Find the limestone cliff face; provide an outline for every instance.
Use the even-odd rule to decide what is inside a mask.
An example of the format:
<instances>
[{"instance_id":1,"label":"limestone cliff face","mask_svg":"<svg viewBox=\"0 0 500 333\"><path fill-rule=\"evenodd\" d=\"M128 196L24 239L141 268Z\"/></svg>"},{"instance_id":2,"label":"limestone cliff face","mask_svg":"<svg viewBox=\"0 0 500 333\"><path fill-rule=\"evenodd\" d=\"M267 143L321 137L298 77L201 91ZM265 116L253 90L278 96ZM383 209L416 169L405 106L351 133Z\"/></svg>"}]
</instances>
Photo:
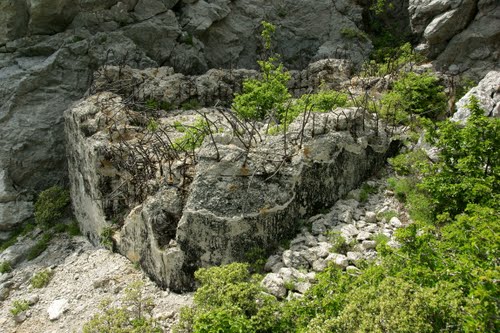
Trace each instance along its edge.
<instances>
[{"instance_id":1,"label":"limestone cliff face","mask_svg":"<svg viewBox=\"0 0 500 333\"><path fill-rule=\"evenodd\" d=\"M341 29L358 30L361 24L361 9L354 0L331 1L327 0L99 0L6 0L0 2L0 128L0 188L0 231L7 230L31 215L33 194L67 178L63 131L63 111L82 96L89 87L93 71L103 64L126 64L136 68L158 67L168 65L182 73L201 73L210 68L253 68L261 51L258 37L260 20L273 21L279 28L276 44L286 63L293 67L304 67L313 59L336 57L350 58L359 63L371 50L370 42L353 40L342 35Z\"/></svg>"},{"instance_id":2,"label":"limestone cliff face","mask_svg":"<svg viewBox=\"0 0 500 333\"><path fill-rule=\"evenodd\" d=\"M409 7L412 30L422 38L423 44L419 48L426 52L430 58L434 59L438 69L444 71L448 71L453 74L464 73L479 80L490 70L498 70L500 62L500 3L495 0L452 0L448 1L438 0L409 0Z\"/></svg>"}]
</instances>

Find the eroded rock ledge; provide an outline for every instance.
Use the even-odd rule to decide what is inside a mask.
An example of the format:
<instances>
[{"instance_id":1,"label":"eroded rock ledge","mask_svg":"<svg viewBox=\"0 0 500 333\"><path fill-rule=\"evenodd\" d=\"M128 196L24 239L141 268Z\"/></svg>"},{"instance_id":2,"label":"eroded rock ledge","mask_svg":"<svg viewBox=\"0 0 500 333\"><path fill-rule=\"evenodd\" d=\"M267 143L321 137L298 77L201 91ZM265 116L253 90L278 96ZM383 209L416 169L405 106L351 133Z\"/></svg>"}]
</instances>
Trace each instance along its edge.
<instances>
[{"instance_id":1,"label":"eroded rock ledge","mask_svg":"<svg viewBox=\"0 0 500 333\"><path fill-rule=\"evenodd\" d=\"M283 241L292 238L300 227L301 220L329 207L379 168L398 145L390 140L388 133L392 131L370 114L356 108L337 109L327 113L314 113L298 117L283 134L268 135L267 124L242 125L229 110L224 108L205 108L195 111L157 111L153 118L128 99L110 92L98 92L82 101L65 114L69 170L74 210L83 231L95 243L99 243L102 232L112 227L114 248L134 262L138 262L148 274L162 286L178 291L194 288L192 275L197 268L249 259L246 255L258 247L269 253ZM175 149L175 141L184 135L181 124L193 125L197 119L205 119L213 127L201 147L192 152Z\"/></svg>"}]
</instances>

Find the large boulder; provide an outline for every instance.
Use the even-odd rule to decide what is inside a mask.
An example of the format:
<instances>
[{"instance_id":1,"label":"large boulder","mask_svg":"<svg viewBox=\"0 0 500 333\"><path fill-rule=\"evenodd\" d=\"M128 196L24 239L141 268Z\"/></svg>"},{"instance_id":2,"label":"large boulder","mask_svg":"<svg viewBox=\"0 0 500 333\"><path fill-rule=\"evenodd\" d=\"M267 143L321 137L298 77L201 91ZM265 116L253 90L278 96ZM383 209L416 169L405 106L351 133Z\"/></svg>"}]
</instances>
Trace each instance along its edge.
<instances>
[{"instance_id":1,"label":"large boulder","mask_svg":"<svg viewBox=\"0 0 500 333\"><path fill-rule=\"evenodd\" d=\"M245 128L225 109L159 113L153 123L134 109L144 104L130 104L134 98L126 98L107 92L100 92L82 101L65 114L71 189L74 209L82 230L96 244L103 235L114 229L114 247L131 260L139 263L160 285L176 290L187 290L193 287L193 273L197 268L245 260L255 247L270 251L297 232L300 220L313 215L319 210L332 205L380 167L392 148L381 123L378 127L371 116L355 108L339 109L325 114L315 114L306 119L299 117L290 125L287 135L267 135L265 124ZM201 115L205 116L214 127L199 150L179 150L179 139L186 131L179 123L194 125ZM148 81L146 70L127 74L140 78L138 86ZM163 70L171 76L177 75L168 70Z\"/></svg>"},{"instance_id":2,"label":"large boulder","mask_svg":"<svg viewBox=\"0 0 500 333\"><path fill-rule=\"evenodd\" d=\"M500 5L498 1L492 0L455 0L451 1L439 0L429 0L423 1L409 0L409 8L412 29L414 33L421 36L423 44L419 48L426 51L428 56L434 60L438 69L447 71L450 65L454 65L452 74L463 73L478 79L482 78L488 71L498 69L500 61L500 28Z\"/></svg>"},{"instance_id":3,"label":"large boulder","mask_svg":"<svg viewBox=\"0 0 500 333\"><path fill-rule=\"evenodd\" d=\"M486 116L495 117L500 117L500 71L491 71L480 81L478 85L465 94L457 103L457 110L451 119L454 121L459 121L464 122L470 115L470 111L468 107L471 97L477 98L479 104L484 110Z\"/></svg>"},{"instance_id":4,"label":"large boulder","mask_svg":"<svg viewBox=\"0 0 500 333\"><path fill-rule=\"evenodd\" d=\"M349 58L358 63L370 52L371 44L368 40L354 40L341 33L342 29L358 32L362 20L361 9L354 0L344 0L338 3L327 0L310 0L269 2L265 0L209 0L189 1L167 0L0 0L0 127L0 168L2 180L9 184L8 194L0 197L0 223L11 226L24 220L31 208L30 203L38 192L56 183L64 184L67 179L62 126L62 114L72 103L81 98L92 82L92 71L104 64L144 68L168 65L183 73L202 73L211 68L254 68L261 52L259 36L260 22L265 19L277 24L276 51L283 53L283 61L293 67L306 67L311 59L335 56Z\"/></svg>"}]
</instances>

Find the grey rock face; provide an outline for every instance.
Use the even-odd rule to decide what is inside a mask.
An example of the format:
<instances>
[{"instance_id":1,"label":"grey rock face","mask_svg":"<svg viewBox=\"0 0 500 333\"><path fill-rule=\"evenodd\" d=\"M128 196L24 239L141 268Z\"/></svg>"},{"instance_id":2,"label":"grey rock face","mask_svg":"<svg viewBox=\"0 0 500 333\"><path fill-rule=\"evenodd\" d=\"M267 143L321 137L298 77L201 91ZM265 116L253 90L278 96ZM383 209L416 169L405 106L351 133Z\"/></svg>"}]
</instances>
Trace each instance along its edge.
<instances>
[{"instance_id":1,"label":"grey rock face","mask_svg":"<svg viewBox=\"0 0 500 333\"><path fill-rule=\"evenodd\" d=\"M354 0L344 1L336 7L336 3L329 0L310 0L270 2L266 0L227 0L205 1L152 0L5 0L0 2L0 136L0 169L4 178L13 185L10 194L17 198L9 207L22 211L38 192L57 183L64 183L67 175L64 151L62 113L88 89L93 71L101 65L122 63L137 68L156 67L167 64L184 73L201 73L210 68L235 67L254 68L260 52L259 25L263 19L274 22L278 27L279 32L276 37L277 51L283 53L283 60L292 66L306 66L311 59L335 56L348 57L357 62L370 51L371 45L368 41L352 41L341 34L342 27L358 31L361 21L361 9ZM24 217L23 213L20 218L12 217L19 224Z\"/></svg>"},{"instance_id":2,"label":"grey rock face","mask_svg":"<svg viewBox=\"0 0 500 333\"><path fill-rule=\"evenodd\" d=\"M214 139L207 139L190 165L173 157L171 162L156 160L158 170L136 184L133 174L114 163L127 156L118 152L121 136L126 135L127 145L136 145L143 137L140 121L119 96L104 92L87 98L66 114L66 122L71 190L75 212L84 233L98 243L100 233L115 219L123 220L123 225L115 234L114 240L118 251L143 267L160 285L176 290L184 290L192 287L192 274L196 268L227 263L246 259L246 253L256 248L271 250L282 240L289 239L297 232L298 218L311 216L318 207L331 206L382 163L389 148L389 142L381 130L376 136L371 118L353 108L318 114L304 125L298 118L289 128L287 151L291 158L278 162L275 157L285 152L283 135L271 136L266 134L263 125L258 139L245 154L245 139L237 138L220 112L206 109L202 111L221 127L222 133L214 133ZM309 266L326 253L302 251L302 243L297 243L283 253L284 264L290 267ZM172 123L194 121L195 113L174 113L170 116L157 118L158 125L167 127L171 138L162 137L164 143L184 134L171 132ZM145 85L153 75L147 71L132 71L127 74L140 79L137 85ZM308 233L302 241L310 246L318 246L318 242ZM353 200L344 202L351 210L359 204ZM142 149L150 150L155 143L141 143ZM298 133L304 133L301 146L298 140ZM351 135L349 129L357 132L356 138ZM176 76L167 69L161 71ZM363 118L366 126L363 132Z\"/></svg>"},{"instance_id":3,"label":"grey rock face","mask_svg":"<svg viewBox=\"0 0 500 333\"><path fill-rule=\"evenodd\" d=\"M457 102L457 110L451 119L454 121L460 121L464 122L470 115L470 111L467 107L470 102L470 97L475 96L478 100L480 105L485 111L486 116L500 117L500 71L491 71L481 80L477 86L473 88Z\"/></svg>"},{"instance_id":4,"label":"grey rock face","mask_svg":"<svg viewBox=\"0 0 500 333\"><path fill-rule=\"evenodd\" d=\"M455 0L451 1L437 0L429 0L423 1L409 0L409 10L411 18L411 25L414 33L421 35L427 44L425 48L439 69L446 71L451 64L455 72L466 72L470 76L477 78L483 77L487 72L498 68L500 61L500 28L500 4L494 0Z\"/></svg>"}]
</instances>

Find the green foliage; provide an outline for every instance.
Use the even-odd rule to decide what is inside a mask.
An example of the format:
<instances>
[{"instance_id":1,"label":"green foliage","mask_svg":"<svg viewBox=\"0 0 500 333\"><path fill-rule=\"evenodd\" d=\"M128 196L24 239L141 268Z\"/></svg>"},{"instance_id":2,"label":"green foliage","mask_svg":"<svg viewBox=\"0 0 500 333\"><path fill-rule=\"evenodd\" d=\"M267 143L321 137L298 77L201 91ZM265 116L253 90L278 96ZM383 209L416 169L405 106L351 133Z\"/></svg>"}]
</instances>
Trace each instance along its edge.
<instances>
[{"instance_id":1,"label":"green foliage","mask_svg":"<svg viewBox=\"0 0 500 333\"><path fill-rule=\"evenodd\" d=\"M201 105L199 100L195 99L189 99L181 104L181 109L184 110L196 110L201 108Z\"/></svg>"},{"instance_id":2,"label":"green foliage","mask_svg":"<svg viewBox=\"0 0 500 333\"><path fill-rule=\"evenodd\" d=\"M357 29L347 28L342 28L340 31L341 35L346 38L351 39L360 40L358 41L364 42L369 41L369 39L367 35L363 32Z\"/></svg>"},{"instance_id":3,"label":"green foliage","mask_svg":"<svg viewBox=\"0 0 500 333\"><path fill-rule=\"evenodd\" d=\"M56 222L62 217L66 208L70 202L69 192L58 186L54 186L40 193L37 200L35 204L35 210L34 214L36 223L42 226L47 227Z\"/></svg>"},{"instance_id":4,"label":"green foliage","mask_svg":"<svg viewBox=\"0 0 500 333\"><path fill-rule=\"evenodd\" d=\"M28 301L24 300L14 300L12 304L12 306L9 311L14 316L16 316L25 311L29 309L30 305L29 305Z\"/></svg>"},{"instance_id":5,"label":"green foliage","mask_svg":"<svg viewBox=\"0 0 500 333\"><path fill-rule=\"evenodd\" d=\"M500 188L500 133L500 118L486 118L476 99L472 98L469 107L471 115L465 126L455 122L446 121L439 125L436 131L430 135L430 139L440 151L440 158L438 162L432 164L426 172L426 176L422 184L422 189L428 192L432 198L438 213L448 213L453 216L463 211L471 203L489 206L496 202L500 202L499 192Z\"/></svg>"},{"instance_id":6,"label":"green foliage","mask_svg":"<svg viewBox=\"0 0 500 333\"><path fill-rule=\"evenodd\" d=\"M391 75L396 76L400 74L405 66L412 63L419 63L423 61L423 57L413 52L413 49L409 42L397 47L382 47L372 53L372 59L364 64L362 70L361 74L367 76L382 76Z\"/></svg>"},{"instance_id":7,"label":"green foliage","mask_svg":"<svg viewBox=\"0 0 500 333\"><path fill-rule=\"evenodd\" d=\"M266 252L262 247L256 246L250 249L249 249L247 253L245 254L245 258L248 262L250 266L249 267L252 272L259 272L257 273L263 272L267 259Z\"/></svg>"},{"instance_id":8,"label":"green foliage","mask_svg":"<svg viewBox=\"0 0 500 333\"><path fill-rule=\"evenodd\" d=\"M341 234L340 232L336 231L328 231L327 235L329 242L332 246L329 251L333 253L346 254L351 248L351 246Z\"/></svg>"},{"instance_id":9,"label":"green foliage","mask_svg":"<svg viewBox=\"0 0 500 333\"><path fill-rule=\"evenodd\" d=\"M143 283L140 281L136 281L129 284L125 290L125 296L123 300L123 306L119 307L111 306L111 300L105 300L99 305L100 312L94 315L89 322L84 324L83 329L83 333L113 333L117 332L124 333L159 333L163 332L158 322L152 318L152 310L154 306L151 298L145 297L143 293Z\"/></svg>"},{"instance_id":10,"label":"green foliage","mask_svg":"<svg viewBox=\"0 0 500 333\"><path fill-rule=\"evenodd\" d=\"M243 92L235 95L232 107L241 118L247 120L263 120L268 114L272 113L276 114L279 118L284 116L285 110L284 103L292 97L288 91L287 84L291 77L289 73L284 70L283 64L279 63L277 57L272 57L268 59L258 62L261 72L261 79L248 79L243 82Z\"/></svg>"},{"instance_id":11,"label":"green foliage","mask_svg":"<svg viewBox=\"0 0 500 333\"><path fill-rule=\"evenodd\" d=\"M194 124L190 126L178 123L174 123L174 127L180 132L186 133L183 136L173 141L173 148L178 151L191 151L201 146L205 137L211 133L209 132L216 132L219 130L216 128L211 128L210 124L206 120L201 117L198 117Z\"/></svg>"},{"instance_id":12,"label":"green foliage","mask_svg":"<svg viewBox=\"0 0 500 333\"><path fill-rule=\"evenodd\" d=\"M32 260L36 258L42 253L46 250L53 236L54 235L50 232L45 232L41 237L34 246L30 248L28 252L27 257L28 260Z\"/></svg>"},{"instance_id":13,"label":"green foliage","mask_svg":"<svg viewBox=\"0 0 500 333\"><path fill-rule=\"evenodd\" d=\"M56 233L61 233L66 232L71 236L76 236L81 235L81 232L79 228L78 221L74 220L70 222L72 223L60 223L55 225L51 230Z\"/></svg>"},{"instance_id":14,"label":"green foliage","mask_svg":"<svg viewBox=\"0 0 500 333\"><path fill-rule=\"evenodd\" d=\"M0 274L8 273L12 271L12 266L10 261L2 261L0 264Z\"/></svg>"},{"instance_id":15,"label":"green foliage","mask_svg":"<svg viewBox=\"0 0 500 333\"><path fill-rule=\"evenodd\" d=\"M379 214L378 213L377 219L380 220L384 219L384 218L388 221L393 217L398 217L398 213L396 211L390 210L388 210L383 212Z\"/></svg>"},{"instance_id":16,"label":"green foliage","mask_svg":"<svg viewBox=\"0 0 500 333\"><path fill-rule=\"evenodd\" d=\"M264 48L268 50L271 48L272 44L272 37L276 30L276 26L271 23L262 20L261 24L263 28L261 35L262 38L264 43Z\"/></svg>"},{"instance_id":17,"label":"green foliage","mask_svg":"<svg viewBox=\"0 0 500 333\"><path fill-rule=\"evenodd\" d=\"M264 293L259 283L260 277L251 275L247 264L234 263L226 266L199 270L195 273L195 277L201 284L194 297L194 308L182 312L180 322L175 331L180 332L203 332L207 333L228 332L270 332L276 322L276 315L278 315L279 304L275 297Z\"/></svg>"},{"instance_id":18,"label":"green foliage","mask_svg":"<svg viewBox=\"0 0 500 333\"><path fill-rule=\"evenodd\" d=\"M166 101L160 101L153 99L149 98L151 99L146 100L146 107L153 110L160 110L169 111L173 109L173 105L170 103Z\"/></svg>"},{"instance_id":19,"label":"green foliage","mask_svg":"<svg viewBox=\"0 0 500 333\"><path fill-rule=\"evenodd\" d=\"M17 228L12 231L10 237L4 241L0 242L0 253L4 251L4 250L17 243L18 237L26 235L32 231L37 227L34 223L27 223Z\"/></svg>"},{"instance_id":20,"label":"green foliage","mask_svg":"<svg viewBox=\"0 0 500 333\"><path fill-rule=\"evenodd\" d=\"M317 318L311 323L308 332L318 332L314 329L319 324L318 319L324 320L323 325L323 330L328 327L327 331L340 332L364 332L368 333L377 332L398 332L402 333L423 332L435 332L439 330L439 323L443 321L455 321L459 310L459 304L457 300L458 293L445 285L433 288L423 288L414 283L408 282L400 278L394 278L390 277L383 280L380 284L367 287L361 286L353 290L352 294L338 315L333 318Z\"/></svg>"},{"instance_id":21,"label":"green foliage","mask_svg":"<svg viewBox=\"0 0 500 333\"><path fill-rule=\"evenodd\" d=\"M258 62L261 73L261 78L257 79L248 79L243 82L243 92L235 95L232 106L236 113L244 120L261 120L271 114L279 119L285 116L286 109L284 103L290 99L291 95L288 90L287 84L291 77L288 71L285 70L283 64L279 62L279 56L275 55ZM263 31L261 35L263 40L265 49L270 51L271 45L271 40L276 28L270 23L262 21Z\"/></svg>"},{"instance_id":22,"label":"green foliage","mask_svg":"<svg viewBox=\"0 0 500 333\"><path fill-rule=\"evenodd\" d=\"M103 228L100 234L100 244L104 247L110 251L114 251L114 242L113 240L114 228L110 227L106 227L104 228Z\"/></svg>"},{"instance_id":23,"label":"green foliage","mask_svg":"<svg viewBox=\"0 0 500 333\"><path fill-rule=\"evenodd\" d=\"M367 184L363 184L360 191L359 201L362 202L366 202L371 194L373 194L377 192L377 188L369 185Z\"/></svg>"},{"instance_id":24,"label":"green foliage","mask_svg":"<svg viewBox=\"0 0 500 333\"><path fill-rule=\"evenodd\" d=\"M31 286L35 288L42 288L48 285L54 273L52 270L48 269L44 269L33 276L30 281Z\"/></svg>"},{"instance_id":25,"label":"green foliage","mask_svg":"<svg viewBox=\"0 0 500 333\"><path fill-rule=\"evenodd\" d=\"M365 263L357 276L346 274L333 266L316 275L317 282L302 298L279 302L270 296L265 300L258 279L249 274L247 265L238 264L201 270L196 274L202 285L195 295L195 308L184 310L179 332L294 332L499 332L500 328L498 318L500 298L498 260L500 256L499 163L499 119L484 117L476 102L472 101L471 107L472 114L466 124L442 123L430 134L440 151L438 161L431 161L418 152L391 160L399 176L389 181L398 196L404 200L414 223L397 230L396 236L401 248L389 248L386 236L375 236L380 257L377 263ZM333 242L339 241L340 249L346 245L333 233Z\"/></svg>"},{"instance_id":26,"label":"green foliage","mask_svg":"<svg viewBox=\"0 0 500 333\"><path fill-rule=\"evenodd\" d=\"M401 77L400 79L394 82L392 89L382 97L382 108L381 112L382 116L397 123L406 124L412 116L421 116L434 119L445 112L447 103L444 88L435 76L427 73L421 74L410 72Z\"/></svg>"}]
</instances>

